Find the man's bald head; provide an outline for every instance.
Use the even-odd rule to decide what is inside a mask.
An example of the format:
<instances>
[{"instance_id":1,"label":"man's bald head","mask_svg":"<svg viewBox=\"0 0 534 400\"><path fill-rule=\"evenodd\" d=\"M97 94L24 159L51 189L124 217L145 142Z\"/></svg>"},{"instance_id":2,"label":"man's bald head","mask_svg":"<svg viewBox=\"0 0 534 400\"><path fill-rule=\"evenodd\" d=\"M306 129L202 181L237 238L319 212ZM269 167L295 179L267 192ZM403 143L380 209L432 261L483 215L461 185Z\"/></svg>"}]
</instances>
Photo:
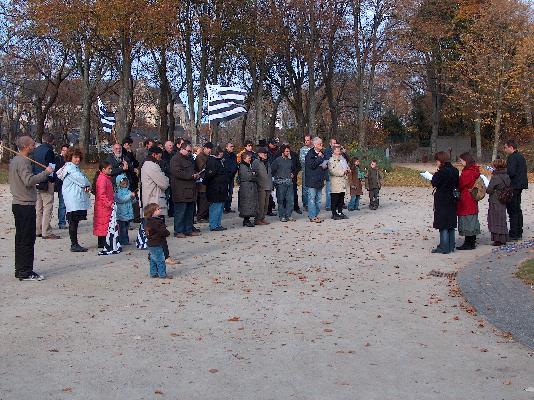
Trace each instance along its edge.
<instances>
[{"instance_id":1,"label":"man's bald head","mask_svg":"<svg viewBox=\"0 0 534 400\"><path fill-rule=\"evenodd\" d=\"M19 150L20 151L34 146L35 144L34 140L29 136L22 136L17 139L16 143Z\"/></svg>"}]
</instances>

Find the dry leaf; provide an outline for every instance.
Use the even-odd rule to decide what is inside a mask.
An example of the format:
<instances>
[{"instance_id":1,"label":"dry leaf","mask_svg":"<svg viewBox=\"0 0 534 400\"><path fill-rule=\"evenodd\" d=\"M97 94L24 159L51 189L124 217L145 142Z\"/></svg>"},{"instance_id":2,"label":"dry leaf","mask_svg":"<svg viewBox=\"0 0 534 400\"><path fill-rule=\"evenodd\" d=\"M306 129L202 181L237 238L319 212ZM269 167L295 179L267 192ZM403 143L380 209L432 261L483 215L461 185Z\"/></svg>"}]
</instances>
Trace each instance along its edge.
<instances>
[{"instance_id":1,"label":"dry leaf","mask_svg":"<svg viewBox=\"0 0 534 400\"><path fill-rule=\"evenodd\" d=\"M236 316L234 316L230 318L226 321L232 322L236 322L240 321L240 317Z\"/></svg>"}]
</instances>

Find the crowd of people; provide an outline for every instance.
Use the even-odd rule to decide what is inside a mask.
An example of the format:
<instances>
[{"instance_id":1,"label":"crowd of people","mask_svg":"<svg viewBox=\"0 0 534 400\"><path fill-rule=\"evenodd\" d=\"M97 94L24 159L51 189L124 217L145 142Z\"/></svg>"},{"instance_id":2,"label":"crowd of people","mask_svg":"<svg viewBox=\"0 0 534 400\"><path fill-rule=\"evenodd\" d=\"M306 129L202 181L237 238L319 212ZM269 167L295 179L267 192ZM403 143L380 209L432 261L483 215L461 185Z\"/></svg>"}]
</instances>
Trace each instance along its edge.
<instances>
[{"instance_id":1,"label":"crowd of people","mask_svg":"<svg viewBox=\"0 0 534 400\"><path fill-rule=\"evenodd\" d=\"M487 192L489 205L487 219L488 229L491 235L492 245L497 246L503 245L510 241L516 241L522 239L523 233L523 216L521 206L522 191L528 188L528 179L526 158L518 151L517 143L513 140L507 140L504 146L504 152L509 155L506 160L500 158L493 161L491 166L492 176L486 189L480 179L480 167L476 163L474 157L468 152L461 154L458 159L463 168L461 172L451 164L450 154L446 152L439 152L435 154L436 164L439 170L432 176L432 185L435 189L434 194L434 218L433 227L439 230L440 238L438 246L432 250L432 253L448 254L457 250L472 250L476 248L477 236L481 233L478 202L486 196L480 192ZM457 228L459 235L465 237L464 243L456 248L455 232ZM507 213L510 225L508 230Z\"/></svg>"},{"instance_id":2,"label":"crowd of people","mask_svg":"<svg viewBox=\"0 0 534 400\"><path fill-rule=\"evenodd\" d=\"M50 226L54 200L54 190L58 192L58 229L68 229L72 252L88 252L78 241L78 222L86 220L91 204L90 194L94 195L93 232L99 248L104 247L113 210L119 228L118 239L122 246L130 245L129 231L132 222L142 223L148 238L151 277L168 278L165 265L177 263L170 255L166 237L183 238L200 235L202 231L194 224L207 223L211 232L224 231L223 215L236 212L232 209L233 190L238 183L238 212L244 227L269 226L268 216L277 216L282 223L295 221L293 214L306 212L311 224L324 222L320 216L323 188L326 195L326 210L330 211L332 220L348 219L343 210L360 210L360 198L366 189L369 194L369 209L376 210L379 206L380 191L384 178L375 159L365 169L358 158L350 158L340 144L333 138L325 149L321 138L306 136L302 147L296 151L286 142L280 145L275 141L262 141L256 146L250 141L246 142L243 151L236 153L233 143L227 143L224 149L209 142L197 147L184 139L162 143L146 140L135 152L130 137L113 145L111 154L100 162L92 183L80 167L84 155L77 147L61 146L59 155L54 155L53 136L44 135L38 148L29 136L18 138L19 155L11 161L9 174L16 228L15 247L15 276L21 280L42 280L43 276L33 271L33 252L36 236L45 239L59 239ZM464 167L461 175L451 163L448 153L436 153L438 169L432 180L435 191L435 210L434 227L440 231L440 244L432 252L447 253L455 250L455 228L466 240L459 250L474 248L479 233L478 206L470 191L480 175L479 169L469 152L459 158ZM507 142L505 149L510 155L507 161L495 160L492 180L488 188L490 206L489 225L495 245L522 237L521 191L527 187L526 163L513 142ZM496 201L505 187L514 187L507 204ZM302 180L301 209L297 190L299 172ZM173 232L167 231L165 218L173 218ZM506 208L510 216L510 238L506 227ZM345 196L350 194L350 201L345 205Z\"/></svg>"}]
</instances>

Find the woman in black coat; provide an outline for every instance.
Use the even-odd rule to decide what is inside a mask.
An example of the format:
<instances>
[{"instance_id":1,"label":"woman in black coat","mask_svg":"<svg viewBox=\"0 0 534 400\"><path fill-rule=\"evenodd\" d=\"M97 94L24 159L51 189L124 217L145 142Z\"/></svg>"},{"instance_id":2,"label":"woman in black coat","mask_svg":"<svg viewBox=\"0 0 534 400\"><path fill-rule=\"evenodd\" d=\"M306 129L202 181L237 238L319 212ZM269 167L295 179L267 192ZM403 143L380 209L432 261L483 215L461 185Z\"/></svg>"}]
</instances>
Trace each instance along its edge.
<instances>
[{"instance_id":1,"label":"woman in black coat","mask_svg":"<svg viewBox=\"0 0 534 400\"><path fill-rule=\"evenodd\" d=\"M435 158L438 170L434 175L432 179L432 185L435 189L434 194L434 220L433 227L439 230L440 234L440 243L431 253L447 254L455 249L455 228L457 227L456 206L456 201L454 192L458 185L459 179L459 171L450 162L450 153L442 152L435 153Z\"/></svg>"},{"instance_id":2,"label":"woman in black coat","mask_svg":"<svg viewBox=\"0 0 534 400\"><path fill-rule=\"evenodd\" d=\"M209 204L209 223L210 231L223 231L227 229L221 226L224 205L228 195L228 179L227 172L223 165L222 158L223 152L221 148L217 147L215 150L215 156L211 155L208 159L205 166L205 171L203 180L206 187L206 197Z\"/></svg>"}]
</instances>

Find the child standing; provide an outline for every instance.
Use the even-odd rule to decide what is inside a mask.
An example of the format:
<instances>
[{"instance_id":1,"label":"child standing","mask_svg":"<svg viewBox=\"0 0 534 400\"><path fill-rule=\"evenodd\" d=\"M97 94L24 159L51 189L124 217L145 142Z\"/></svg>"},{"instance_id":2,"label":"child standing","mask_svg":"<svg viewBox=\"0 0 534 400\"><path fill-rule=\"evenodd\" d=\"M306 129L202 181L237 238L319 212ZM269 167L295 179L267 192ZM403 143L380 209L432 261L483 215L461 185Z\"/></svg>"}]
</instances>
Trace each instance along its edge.
<instances>
[{"instance_id":1,"label":"child standing","mask_svg":"<svg viewBox=\"0 0 534 400\"><path fill-rule=\"evenodd\" d=\"M145 229L148 241L147 242L149 252L150 268L150 276L153 278L172 279L172 276L167 275L166 270L165 257L163 247L167 245L166 237L170 235L163 220L159 217L161 213L160 206L155 203L150 203L144 207L145 225Z\"/></svg>"},{"instance_id":2,"label":"child standing","mask_svg":"<svg viewBox=\"0 0 534 400\"><path fill-rule=\"evenodd\" d=\"M130 221L134 220L133 209L133 202L135 198L135 194L129 190L129 181L125 174L119 174L116 178L116 190L114 198L117 205L117 220L119 228L119 236L118 238L121 245L129 245L128 227Z\"/></svg>"},{"instance_id":3,"label":"child standing","mask_svg":"<svg viewBox=\"0 0 534 400\"><path fill-rule=\"evenodd\" d=\"M351 170L350 179L350 192L351 198L347 208L350 211L359 210L360 195L363 195L362 181L365 179L365 174L360 168L360 161L358 158L354 158Z\"/></svg>"},{"instance_id":4,"label":"child standing","mask_svg":"<svg viewBox=\"0 0 534 400\"><path fill-rule=\"evenodd\" d=\"M114 201L114 194L111 175L112 171L111 164L107 161L101 161L97 172L93 181L92 192L95 196L93 223L93 234L98 237L98 248L103 248L105 244Z\"/></svg>"},{"instance_id":5,"label":"child standing","mask_svg":"<svg viewBox=\"0 0 534 400\"><path fill-rule=\"evenodd\" d=\"M369 195L370 201L369 208L372 210L376 210L379 206L379 192L383 183L383 176L378 168L376 160L372 160L366 177L365 184L365 188L369 191Z\"/></svg>"}]
</instances>

